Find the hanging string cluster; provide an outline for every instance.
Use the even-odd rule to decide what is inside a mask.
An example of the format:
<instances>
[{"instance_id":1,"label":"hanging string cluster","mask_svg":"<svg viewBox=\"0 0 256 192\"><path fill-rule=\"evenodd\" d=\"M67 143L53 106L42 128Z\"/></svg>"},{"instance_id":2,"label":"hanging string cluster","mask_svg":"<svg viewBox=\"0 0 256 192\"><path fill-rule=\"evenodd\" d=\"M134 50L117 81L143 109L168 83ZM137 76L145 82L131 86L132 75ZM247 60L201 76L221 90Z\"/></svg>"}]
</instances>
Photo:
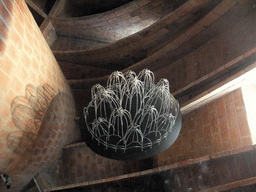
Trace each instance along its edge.
<instances>
[{"instance_id":1,"label":"hanging string cluster","mask_svg":"<svg viewBox=\"0 0 256 192\"><path fill-rule=\"evenodd\" d=\"M87 107L84 108L84 116L88 131L91 133L93 139L97 140L99 145L101 144L108 148L112 148L116 150L125 150L133 148L139 148L143 151L145 148L160 144L163 139L167 138L167 135L171 133L179 112L179 104L170 93L169 88L169 83L167 79L161 79L155 86L154 81L154 73L147 69L143 69L137 76L135 72L131 71L127 71L126 73L114 72L109 77L106 88L98 84L94 85L91 90L92 100Z\"/></svg>"}]
</instances>

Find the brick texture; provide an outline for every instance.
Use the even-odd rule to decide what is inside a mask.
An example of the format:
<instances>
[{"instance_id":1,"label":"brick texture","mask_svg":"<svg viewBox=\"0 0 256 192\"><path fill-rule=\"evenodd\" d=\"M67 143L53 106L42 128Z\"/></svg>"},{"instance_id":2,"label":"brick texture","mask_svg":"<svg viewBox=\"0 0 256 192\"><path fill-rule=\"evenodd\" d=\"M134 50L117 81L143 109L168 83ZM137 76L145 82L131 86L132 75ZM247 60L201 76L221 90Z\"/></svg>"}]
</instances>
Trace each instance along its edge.
<instances>
[{"instance_id":1,"label":"brick texture","mask_svg":"<svg viewBox=\"0 0 256 192\"><path fill-rule=\"evenodd\" d=\"M43 168L52 163L58 156L63 145L71 142L76 134L74 119L75 114L74 101L69 87L65 78L41 32L26 5L25 1L21 0L14 1L2 0L0 3L0 39L0 124L0 172L9 174L12 180L12 191L18 191L31 180L33 176ZM0 183L0 191L4 191L7 189Z\"/></svg>"},{"instance_id":2,"label":"brick texture","mask_svg":"<svg viewBox=\"0 0 256 192\"><path fill-rule=\"evenodd\" d=\"M156 157L160 166L167 164L174 163L188 159L195 158L207 155L212 155L216 153L223 152L251 145L252 144L250 131L248 126L245 108L240 88L234 91L184 116L182 129L180 135L171 148Z\"/></svg>"},{"instance_id":3,"label":"brick texture","mask_svg":"<svg viewBox=\"0 0 256 192\"><path fill-rule=\"evenodd\" d=\"M92 16L86 17L79 17L75 19L53 19L52 21L58 35L70 36L70 34L74 35L78 37L89 37L104 40L118 40L122 38L126 37L139 31L145 28L159 20L175 9L181 5L186 1L182 0L177 3L173 3L169 1L159 1L157 4L156 1L148 0L137 0L125 5L105 13L96 14ZM54 17L72 17L72 15L65 15L65 9L60 9L59 13ZM77 14L77 11L69 10L72 14L72 11ZM68 9L72 9L71 5ZM90 26L88 30L88 25ZM74 5L73 9L75 9Z\"/></svg>"},{"instance_id":4,"label":"brick texture","mask_svg":"<svg viewBox=\"0 0 256 192\"><path fill-rule=\"evenodd\" d=\"M6 46L7 36L8 33L10 28L12 18L13 6L13 2L10 0L6 0L4 1L0 1L0 11L1 15L0 20L0 29L1 27L0 36L0 62L3 55L4 50Z\"/></svg>"},{"instance_id":5,"label":"brick texture","mask_svg":"<svg viewBox=\"0 0 256 192\"><path fill-rule=\"evenodd\" d=\"M138 67L143 67L145 65L154 65L153 61L156 61L158 56L161 58L165 58L174 50L169 50L175 48L196 35L205 29L204 27L197 24L197 21L206 16L217 2L208 5L206 0L199 7L193 7L188 4L183 4L179 6L175 4L175 9L169 11L163 19L136 33L119 41L114 40L114 42L110 44L105 41L96 41L94 38L78 39L66 37L59 37L51 47L58 61L61 61L69 63L75 63L88 66L95 66L116 70L122 70L138 62ZM186 15L179 17L175 14L176 11L186 9L187 5L193 8L187 12L185 11ZM173 62L168 59L164 61L161 61L161 65L166 64L166 61ZM140 66L139 62L145 59L145 63ZM169 9L167 5L161 4L162 7ZM165 46L169 48L164 51L160 50L165 47ZM127 32L124 26L120 30ZM126 23L128 19L127 18L123 21ZM75 35L72 31L71 37ZM159 51L156 56L153 54ZM99 36L104 37L104 33ZM142 19L143 22L148 19Z\"/></svg>"},{"instance_id":6,"label":"brick texture","mask_svg":"<svg viewBox=\"0 0 256 192\"><path fill-rule=\"evenodd\" d=\"M81 79L94 78L106 76L109 76L115 70L100 68L98 68L91 66L78 65L70 63L59 62L60 67L65 75L66 78L69 79L75 80L76 79Z\"/></svg>"}]
</instances>

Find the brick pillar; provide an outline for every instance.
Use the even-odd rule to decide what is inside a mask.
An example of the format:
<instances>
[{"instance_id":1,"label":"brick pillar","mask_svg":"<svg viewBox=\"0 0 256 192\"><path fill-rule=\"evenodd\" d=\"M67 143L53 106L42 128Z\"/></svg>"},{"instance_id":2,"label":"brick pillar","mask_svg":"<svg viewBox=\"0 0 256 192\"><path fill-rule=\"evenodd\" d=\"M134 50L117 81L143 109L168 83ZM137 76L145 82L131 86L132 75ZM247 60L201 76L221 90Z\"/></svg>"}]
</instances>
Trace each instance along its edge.
<instances>
[{"instance_id":1,"label":"brick pillar","mask_svg":"<svg viewBox=\"0 0 256 192\"><path fill-rule=\"evenodd\" d=\"M71 143L72 137L75 133L75 124L74 120L75 112L73 97L67 82L41 32L28 9L24 0L1 0L0 3L0 173L7 173L11 178L13 183L10 191L18 191L41 169L47 166L58 157L58 155L64 144ZM2 192L6 190L1 180L0 183L0 191Z\"/></svg>"}]
</instances>

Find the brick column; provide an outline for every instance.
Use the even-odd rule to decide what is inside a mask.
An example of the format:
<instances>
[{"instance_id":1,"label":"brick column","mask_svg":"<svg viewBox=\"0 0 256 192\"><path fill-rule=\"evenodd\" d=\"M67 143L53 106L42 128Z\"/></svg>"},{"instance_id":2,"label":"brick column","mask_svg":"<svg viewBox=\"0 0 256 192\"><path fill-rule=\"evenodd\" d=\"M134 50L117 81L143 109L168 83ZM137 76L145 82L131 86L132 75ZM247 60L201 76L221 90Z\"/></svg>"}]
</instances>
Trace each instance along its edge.
<instances>
[{"instance_id":1,"label":"brick column","mask_svg":"<svg viewBox=\"0 0 256 192\"><path fill-rule=\"evenodd\" d=\"M71 143L67 138L72 139L75 129L75 124L74 120L75 112L73 97L67 82L41 32L28 9L24 0L1 0L0 3L0 102L0 173L7 173L11 178L13 184L10 191L18 191L41 169L48 166L52 161L56 159L64 144ZM6 191L2 181L0 183L0 191Z\"/></svg>"}]
</instances>

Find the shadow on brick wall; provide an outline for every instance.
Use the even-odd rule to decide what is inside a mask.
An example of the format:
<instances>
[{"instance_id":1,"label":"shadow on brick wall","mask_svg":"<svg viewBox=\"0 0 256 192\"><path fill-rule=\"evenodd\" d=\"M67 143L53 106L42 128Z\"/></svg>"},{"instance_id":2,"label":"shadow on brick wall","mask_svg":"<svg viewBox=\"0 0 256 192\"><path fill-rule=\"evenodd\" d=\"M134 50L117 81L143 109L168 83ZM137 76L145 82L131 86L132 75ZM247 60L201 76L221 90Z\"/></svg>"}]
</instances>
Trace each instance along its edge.
<instances>
[{"instance_id":1,"label":"shadow on brick wall","mask_svg":"<svg viewBox=\"0 0 256 192\"><path fill-rule=\"evenodd\" d=\"M52 87L47 84L41 85L35 87L30 84L26 86L25 92L25 96L19 96L13 99L11 106L12 116L12 121L15 126L18 130L9 134L7 138L7 147L16 153L21 154L28 150L33 148L33 143L35 140L38 132L43 120L45 114L51 102L57 93Z\"/></svg>"}]
</instances>

